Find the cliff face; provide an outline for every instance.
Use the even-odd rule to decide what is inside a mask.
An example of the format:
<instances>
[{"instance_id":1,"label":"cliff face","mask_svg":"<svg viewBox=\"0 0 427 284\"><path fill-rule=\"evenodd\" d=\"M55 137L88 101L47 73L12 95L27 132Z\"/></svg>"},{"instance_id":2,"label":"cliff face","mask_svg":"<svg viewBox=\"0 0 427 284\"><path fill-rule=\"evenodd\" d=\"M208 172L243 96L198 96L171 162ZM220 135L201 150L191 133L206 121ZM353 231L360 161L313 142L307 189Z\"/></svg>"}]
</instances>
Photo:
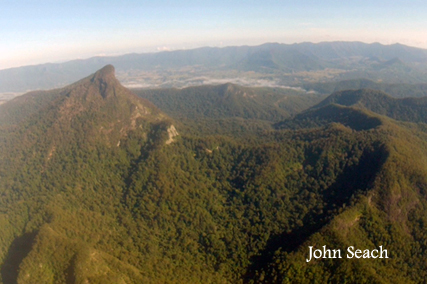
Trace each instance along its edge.
<instances>
[{"instance_id":1,"label":"cliff face","mask_svg":"<svg viewBox=\"0 0 427 284\"><path fill-rule=\"evenodd\" d=\"M179 134L176 129L172 124L167 130L168 134L168 140L164 143L168 144L172 144L170 143L174 142L174 137L178 136Z\"/></svg>"}]
</instances>

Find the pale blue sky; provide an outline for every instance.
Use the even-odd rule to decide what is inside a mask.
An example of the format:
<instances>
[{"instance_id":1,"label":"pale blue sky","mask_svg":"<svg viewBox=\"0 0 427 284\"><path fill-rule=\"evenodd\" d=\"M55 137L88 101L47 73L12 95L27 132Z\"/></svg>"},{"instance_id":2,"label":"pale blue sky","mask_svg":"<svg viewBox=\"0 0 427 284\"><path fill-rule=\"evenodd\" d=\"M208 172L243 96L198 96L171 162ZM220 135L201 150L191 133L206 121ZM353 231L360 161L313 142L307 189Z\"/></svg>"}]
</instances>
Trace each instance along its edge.
<instances>
[{"instance_id":1,"label":"pale blue sky","mask_svg":"<svg viewBox=\"0 0 427 284\"><path fill-rule=\"evenodd\" d=\"M398 43L427 48L427 2L419 0L397 1L355 1L310 0L278 1L226 1L222 0L208 1L176 0L138 1L125 0L119 1L102 1L96 0L76 1L46 0L8 1L0 0L0 69L23 65L63 61L100 55L115 55L132 52L153 52L158 50L179 49L207 46L254 45L270 42L290 43L309 41L313 42L342 40L347 41L380 42L386 44Z\"/></svg>"}]
</instances>

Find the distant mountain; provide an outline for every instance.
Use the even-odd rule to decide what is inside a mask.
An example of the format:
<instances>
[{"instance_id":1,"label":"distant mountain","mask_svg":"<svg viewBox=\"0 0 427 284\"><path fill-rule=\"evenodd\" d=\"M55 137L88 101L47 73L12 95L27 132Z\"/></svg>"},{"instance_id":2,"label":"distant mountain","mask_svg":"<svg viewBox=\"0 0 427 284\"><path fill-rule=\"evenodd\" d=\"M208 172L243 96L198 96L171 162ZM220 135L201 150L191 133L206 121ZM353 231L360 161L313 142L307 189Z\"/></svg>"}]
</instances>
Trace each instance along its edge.
<instances>
[{"instance_id":1,"label":"distant mountain","mask_svg":"<svg viewBox=\"0 0 427 284\"><path fill-rule=\"evenodd\" d=\"M385 45L378 43L367 44L360 42L323 42L318 44L306 43L296 44L292 45L305 53L309 53L325 60L332 60L342 58L349 58L353 56L365 58L375 58L383 60L389 60L397 58L400 58L406 62L426 62L426 50L407 46L401 44Z\"/></svg>"},{"instance_id":2,"label":"distant mountain","mask_svg":"<svg viewBox=\"0 0 427 284\"><path fill-rule=\"evenodd\" d=\"M173 74L185 74L186 80L199 77L220 78L236 75L249 78L255 74L262 79L281 81L281 85L318 80L319 76L323 80L333 77L337 80L367 77L390 82L399 82L420 83L426 81L426 68L423 67L427 61L427 50L400 45L365 44L358 42L326 42L315 44L311 43L291 44L265 44L258 46L250 46L215 48L203 48L156 53L138 54L130 54L112 57L98 57L55 64L45 64L0 70L0 92L19 92L38 89L46 89L62 86L87 75L107 64L115 64L122 81L129 84L147 81L158 86L162 84L162 80L157 81L145 72L168 79ZM178 80L169 84L183 83Z\"/></svg>"},{"instance_id":3,"label":"distant mountain","mask_svg":"<svg viewBox=\"0 0 427 284\"><path fill-rule=\"evenodd\" d=\"M242 60L230 68L245 71L252 71L264 73L273 73L274 71L291 72L296 72L316 70L320 70L326 68L322 65L322 61L315 56L310 56L296 49L284 48L282 46L266 45L262 48L253 50Z\"/></svg>"}]
</instances>

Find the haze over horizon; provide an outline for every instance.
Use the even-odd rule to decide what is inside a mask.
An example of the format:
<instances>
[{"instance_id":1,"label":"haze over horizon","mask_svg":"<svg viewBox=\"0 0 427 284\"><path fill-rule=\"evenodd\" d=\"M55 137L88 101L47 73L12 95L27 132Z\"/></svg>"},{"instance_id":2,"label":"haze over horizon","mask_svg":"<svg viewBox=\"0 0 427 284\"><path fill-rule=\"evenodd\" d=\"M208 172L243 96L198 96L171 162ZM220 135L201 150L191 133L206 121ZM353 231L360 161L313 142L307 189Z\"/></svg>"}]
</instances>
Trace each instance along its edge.
<instances>
[{"instance_id":1,"label":"haze over horizon","mask_svg":"<svg viewBox=\"0 0 427 284\"><path fill-rule=\"evenodd\" d=\"M49 0L35 1L2 1L2 8L0 12L0 29L3 41L0 50L0 69L50 62L58 62L103 55L114 55L194 48L205 46L219 47L238 45L257 45L269 42L287 43L334 41L359 41L369 43L378 42L384 44L398 43L427 49L427 20L424 15L427 10L427 4L422 1L383 1L369 2L364 0L353 3L349 1L336 2L331 0L319 2L308 0L295 2L291 1L266 1L262 2L250 1L195 1L191 0L169 1L164 0L153 3L146 1L64 1L58 2Z\"/></svg>"}]
</instances>

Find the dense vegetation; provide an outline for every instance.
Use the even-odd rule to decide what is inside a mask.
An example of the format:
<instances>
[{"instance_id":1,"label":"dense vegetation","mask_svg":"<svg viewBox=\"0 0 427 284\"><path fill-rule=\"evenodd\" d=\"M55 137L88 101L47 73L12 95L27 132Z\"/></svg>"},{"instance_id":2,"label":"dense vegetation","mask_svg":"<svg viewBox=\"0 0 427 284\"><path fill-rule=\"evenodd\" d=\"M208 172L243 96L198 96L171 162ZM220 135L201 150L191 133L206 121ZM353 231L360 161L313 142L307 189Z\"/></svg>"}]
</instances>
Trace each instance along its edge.
<instances>
[{"instance_id":1,"label":"dense vegetation","mask_svg":"<svg viewBox=\"0 0 427 284\"><path fill-rule=\"evenodd\" d=\"M159 97L155 104L171 116L166 115L149 102L134 95L118 83L110 65L95 74L63 89L26 96L0 106L0 226L0 272L3 283L305 283L328 282L387 283L422 282L427 276L425 272L427 193L427 128L422 124L398 122L383 116L334 101L287 119L273 112L269 101L263 99L266 112L257 104L239 99L228 101L240 93L219 92L227 103L204 107L196 99L202 92L186 97L178 90L152 92ZM393 258L382 260L322 260L305 264L308 245L345 248L351 244L365 249L385 245ZM168 103L189 109L186 125L172 119L179 116ZM213 119L223 122L226 131L210 126ZM268 127L267 118L274 122L279 118L285 119L275 125L279 130ZM171 137L171 124L176 125L180 136ZM239 87L232 85L212 87L213 91ZM211 130L210 136L197 131L197 127ZM32 111L23 117L18 110L24 108ZM180 100L170 101L171 97L181 95ZM277 107L278 114L286 108Z\"/></svg>"},{"instance_id":2,"label":"dense vegetation","mask_svg":"<svg viewBox=\"0 0 427 284\"><path fill-rule=\"evenodd\" d=\"M277 88L254 88L244 87L228 83L223 85L190 87L183 89L138 89L132 90L138 95L148 100L170 115L179 118L199 119L204 118L213 118L218 119L225 118L238 117L248 119L257 119L271 121L278 121L291 116L314 105L316 101L320 101L322 97L318 95L308 94L297 90Z\"/></svg>"},{"instance_id":3,"label":"dense vegetation","mask_svg":"<svg viewBox=\"0 0 427 284\"><path fill-rule=\"evenodd\" d=\"M359 90L351 90L336 92L314 107L315 108L326 106L330 104L337 104L345 106L352 106L368 110L397 120L415 122L427 122L427 115L426 111L427 103L427 97L415 98L408 98L396 99L383 92L374 90L364 89Z\"/></svg>"},{"instance_id":4,"label":"dense vegetation","mask_svg":"<svg viewBox=\"0 0 427 284\"><path fill-rule=\"evenodd\" d=\"M183 127L183 131L196 135L207 134L214 134L243 135L271 128L271 123L281 121L314 105L321 100L323 96L306 93L298 90L278 88L254 88L244 87L228 83L223 85L190 87L182 89L133 89L137 95L150 101L167 114L172 117Z\"/></svg>"}]
</instances>

